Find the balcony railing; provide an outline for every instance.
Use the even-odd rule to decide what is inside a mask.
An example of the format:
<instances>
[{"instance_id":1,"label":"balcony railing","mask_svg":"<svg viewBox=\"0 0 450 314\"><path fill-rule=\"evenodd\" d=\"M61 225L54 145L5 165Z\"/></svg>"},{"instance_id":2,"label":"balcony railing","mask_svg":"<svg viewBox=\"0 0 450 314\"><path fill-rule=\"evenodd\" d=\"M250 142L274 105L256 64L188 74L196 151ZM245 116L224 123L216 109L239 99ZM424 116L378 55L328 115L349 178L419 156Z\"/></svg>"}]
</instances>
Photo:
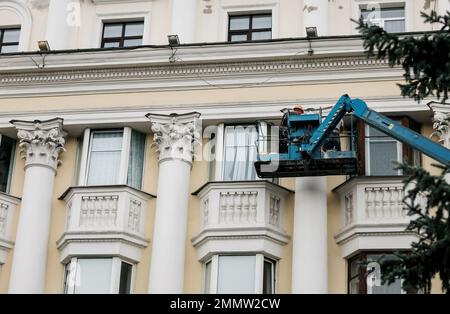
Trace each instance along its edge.
<instances>
[{"instance_id":1,"label":"balcony railing","mask_svg":"<svg viewBox=\"0 0 450 314\"><path fill-rule=\"evenodd\" d=\"M236 254L254 252L263 252L271 256L282 257L282 247L288 243L289 237L284 230L284 219L288 197L291 191L269 181L246 181L234 182L209 182L192 194L199 196L201 223L198 235L192 239L192 244L196 247L199 260L205 260L215 254L231 253Z\"/></svg>"},{"instance_id":2,"label":"balcony railing","mask_svg":"<svg viewBox=\"0 0 450 314\"><path fill-rule=\"evenodd\" d=\"M101 186L71 187L59 198L66 202L66 209L65 232L58 242L58 246L61 250L72 243L77 243L86 242L92 243L106 241L110 243L126 243L131 244L137 247L144 247L149 243L145 238L145 223L151 195L127 186L120 185L118 186ZM75 249L68 250L82 254L86 254L91 251L87 246L81 247L79 246ZM64 258L72 254L66 253Z\"/></svg>"},{"instance_id":3,"label":"balcony railing","mask_svg":"<svg viewBox=\"0 0 450 314\"><path fill-rule=\"evenodd\" d=\"M336 188L335 191L340 195L341 221L341 226L340 231L336 236L336 240L338 244L344 244L359 238L355 245L372 245L370 242L364 242L369 237L375 236L379 237L377 241L373 241L373 245L377 245L384 246L381 236L394 235L404 235L409 234L405 230L411 219L407 214L403 200L405 196L404 185L403 181L405 177L396 176L398 177L357 177L353 178ZM359 247L359 249L374 249L382 247ZM408 246L410 242L407 244L402 244L399 246ZM409 237L408 242L413 238ZM391 239L393 244L396 241ZM364 237L365 240L360 239Z\"/></svg>"},{"instance_id":4,"label":"balcony railing","mask_svg":"<svg viewBox=\"0 0 450 314\"><path fill-rule=\"evenodd\" d=\"M210 182L196 192L200 198L202 229L231 229L254 228L261 227L281 231L283 226L285 201L289 191L275 184L264 181L250 181L246 182Z\"/></svg>"},{"instance_id":5,"label":"balcony railing","mask_svg":"<svg viewBox=\"0 0 450 314\"><path fill-rule=\"evenodd\" d=\"M4 264L6 257L6 251L10 250L13 246L12 237L12 228L13 218L15 214L15 211L20 201L20 199L1 192L0 193L0 264Z\"/></svg>"}]
</instances>

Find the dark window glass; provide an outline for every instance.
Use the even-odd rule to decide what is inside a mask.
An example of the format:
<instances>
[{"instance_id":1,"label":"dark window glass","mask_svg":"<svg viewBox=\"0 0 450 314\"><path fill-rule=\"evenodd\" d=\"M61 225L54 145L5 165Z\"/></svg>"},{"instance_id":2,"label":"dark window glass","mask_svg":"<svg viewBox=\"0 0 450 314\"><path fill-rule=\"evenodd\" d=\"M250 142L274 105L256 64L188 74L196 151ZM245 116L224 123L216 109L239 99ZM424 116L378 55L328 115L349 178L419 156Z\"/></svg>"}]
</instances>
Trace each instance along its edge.
<instances>
[{"instance_id":1,"label":"dark window glass","mask_svg":"<svg viewBox=\"0 0 450 314\"><path fill-rule=\"evenodd\" d=\"M144 22L118 22L116 23L105 23L103 30L102 42L101 47L106 48L130 47L143 45L142 44L144 28Z\"/></svg>"},{"instance_id":2,"label":"dark window glass","mask_svg":"<svg viewBox=\"0 0 450 314\"><path fill-rule=\"evenodd\" d=\"M122 261L121 266L120 280L119 289L119 294L130 294L131 290L131 285L132 269L132 265Z\"/></svg>"},{"instance_id":3,"label":"dark window glass","mask_svg":"<svg viewBox=\"0 0 450 314\"><path fill-rule=\"evenodd\" d=\"M4 136L0 136L0 191L5 193L9 192L9 187L11 176L12 171L13 159L15 147L15 141L9 138Z\"/></svg>"},{"instance_id":4,"label":"dark window glass","mask_svg":"<svg viewBox=\"0 0 450 314\"><path fill-rule=\"evenodd\" d=\"M266 40L272 38L272 18L271 14L255 14L251 15L243 15L229 16L228 41L234 42L239 41Z\"/></svg>"},{"instance_id":5,"label":"dark window glass","mask_svg":"<svg viewBox=\"0 0 450 314\"><path fill-rule=\"evenodd\" d=\"M18 50L20 35L20 28L13 28L9 29L0 29L0 53L6 53L17 52Z\"/></svg>"},{"instance_id":6,"label":"dark window glass","mask_svg":"<svg viewBox=\"0 0 450 314\"><path fill-rule=\"evenodd\" d=\"M275 280L275 262L272 261L268 259L264 260L263 281L263 294L273 294L274 292Z\"/></svg>"}]
</instances>

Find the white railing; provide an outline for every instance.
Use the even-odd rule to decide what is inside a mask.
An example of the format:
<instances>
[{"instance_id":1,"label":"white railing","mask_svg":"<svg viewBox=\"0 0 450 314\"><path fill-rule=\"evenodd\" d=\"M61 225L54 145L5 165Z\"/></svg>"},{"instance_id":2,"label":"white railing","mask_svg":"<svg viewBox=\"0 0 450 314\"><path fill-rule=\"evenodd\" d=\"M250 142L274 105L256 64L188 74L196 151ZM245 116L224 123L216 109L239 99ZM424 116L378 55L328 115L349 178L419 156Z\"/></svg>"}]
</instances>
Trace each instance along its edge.
<instances>
[{"instance_id":1,"label":"white railing","mask_svg":"<svg viewBox=\"0 0 450 314\"><path fill-rule=\"evenodd\" d=\"M75 187L70 189L63 197L66 202L66 232L91 231L97 232L100 231L125 232L133 234L144 235L144 226L149 197L147 194L136 190L126 186L110 186L108 187Z\"/></svg>"},{"instance_id":2,"label":"white railing","mask_svg":"<svg viewBox=\"0 0 450 314\"><path fill-rule=\"evenodd\" d=\"M387 250L410 249L411 243L417 239L416 234L407 230L411 217L407 215L407 210L403 201L405 194L403 181L406 177L354 177L334 190L340 195L341 219L340 231L335 235L336 243L340 246L342 257L346 258L362 250ZM419 204L423 206L421 198Z\"/></svg>"},{"instance_id":3,"label":"white railing","mask_svg":"<svg viewBox=\"0 0 450 314\"><path fill-rule=\"evenodd\" d=\"M284 209L286 201L286 197L289 192L277 185L264 181L250 181L248 182L211 182L202 187L198 192L201 206L201 213L202 229L212 229L216 228L227 229L249 227L263 227L281 230L283 226Z\"/></svg>"}]
</instances>

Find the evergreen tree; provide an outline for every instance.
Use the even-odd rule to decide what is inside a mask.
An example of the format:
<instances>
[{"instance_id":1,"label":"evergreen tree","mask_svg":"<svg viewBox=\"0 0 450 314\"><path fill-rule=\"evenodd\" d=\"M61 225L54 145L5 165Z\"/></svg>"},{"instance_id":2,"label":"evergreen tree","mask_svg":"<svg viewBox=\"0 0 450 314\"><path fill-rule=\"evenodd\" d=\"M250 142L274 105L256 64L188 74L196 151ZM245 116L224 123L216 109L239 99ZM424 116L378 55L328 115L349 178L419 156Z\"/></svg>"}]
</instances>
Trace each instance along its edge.
<instances>
[{"instance_id":1,"label":"evergreen tree","mask_svg":"<svg viewBox=\"0 0 450 314\"><path fill-rule=\"evenodd\" d=\"M399 278L403 280L403 290L418 289L426 293L430 292L432 279L438 274L442 282L442 291L450 295L450 186L445 179L445 174L450 172L448 168L442 168L441 176L433 176L422 168L405 165L399 166L405 173L412 174L404 184L408 187L404 203L412 220L406 230L418 234L418 241L413 243L411 251L407 253L396 252L398 259L381 262L382 282L392 283ZM369 57L388 60L390 67L402 66L404 71L405 84L399 84L402 96L410 97L419 102L425 98L433 96L444 103L449 98L450 78L450 11L444 16L440 16L433 11L429 14L421 13L426 23L438 25L439 30L420 34L391 34L379 27L367 24L361 18L358 22L358 29L362 36L365 50Z\"/></svg>"}]
</instances>

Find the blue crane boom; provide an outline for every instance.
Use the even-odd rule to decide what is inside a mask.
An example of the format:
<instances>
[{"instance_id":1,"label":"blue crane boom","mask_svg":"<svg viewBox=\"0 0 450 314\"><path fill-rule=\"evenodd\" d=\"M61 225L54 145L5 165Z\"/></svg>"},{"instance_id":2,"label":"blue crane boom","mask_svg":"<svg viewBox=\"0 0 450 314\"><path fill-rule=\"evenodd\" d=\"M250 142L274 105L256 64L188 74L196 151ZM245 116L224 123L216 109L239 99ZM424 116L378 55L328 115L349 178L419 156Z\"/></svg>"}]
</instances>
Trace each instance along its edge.
<instances>
[{"instance_id":1,"label":"blue crane boom","mask_svg":"<svg viewBox=\"0 0 450 314\"><path fill-rule=\"evenodd\" d=\"M324 146L331 137L333 132L346 114L351 113L356 117L372 127L401 142L406 144L445 165L450 167L450 150L435 142L370 109L364 101L359 99L352 100L348 95L344 95L337 102L323 122L320 116L316 114L308 114L304 115L288 114L287 123L287 136L286 140L287 151L276 154L270 154L266 155L258 154L258 160L255 165L258 175L263 178L340 175L356 174L358 165L355 150L345 151L324 151Z\"/></svg>"}]
</instances>

